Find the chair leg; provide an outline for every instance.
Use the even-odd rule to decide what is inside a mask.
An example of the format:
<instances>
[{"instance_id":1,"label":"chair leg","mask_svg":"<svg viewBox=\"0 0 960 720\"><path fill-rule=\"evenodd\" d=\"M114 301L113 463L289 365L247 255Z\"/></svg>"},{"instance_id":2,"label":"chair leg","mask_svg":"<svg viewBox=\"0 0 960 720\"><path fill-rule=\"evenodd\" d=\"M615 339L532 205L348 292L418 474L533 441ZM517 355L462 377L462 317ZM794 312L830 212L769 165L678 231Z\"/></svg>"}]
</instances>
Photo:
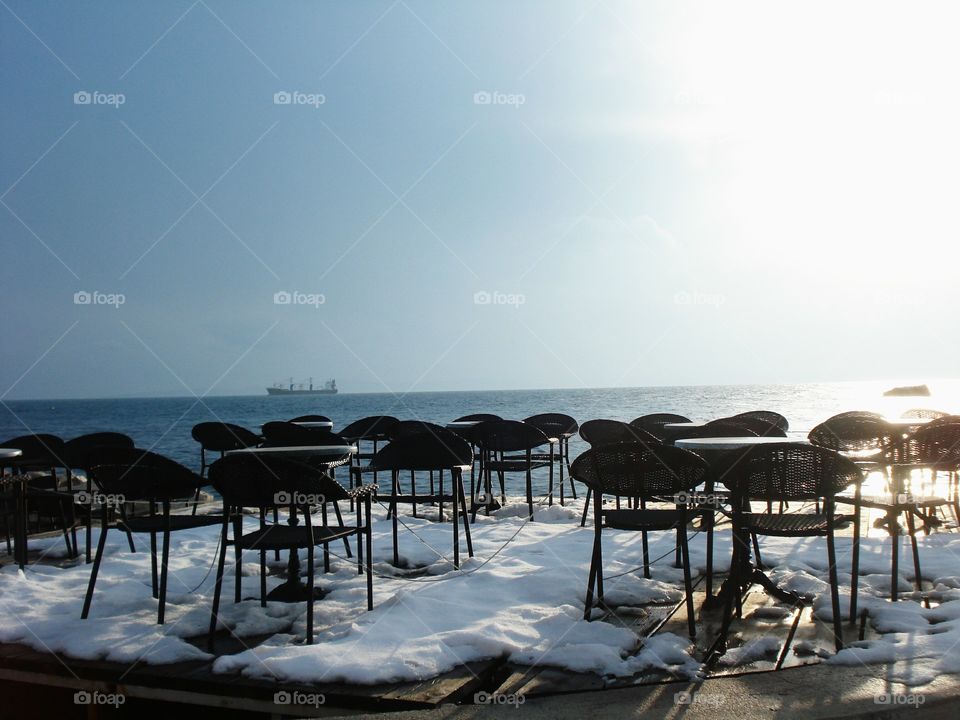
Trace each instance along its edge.
<instances>
[{"instance_id":1,"label":"chair leg","mask_svg":"<svg viewBox=\"0 0 960 720\"><path fill-rule=\"evenodd\" d=\"M416 475L415 471L410 471L411 489L411 494L413 498L412 507L412 514L414 518L418 517L417 505L416 500L417 495L416 490Z\"/></svg>"},{"instance_id":2,"label":"chair leg","mask_svg":"<svg viewBox=\"0 0 960 720\"><path fill-rule=\"evenodd\" d=\"M392 514L392 530L393 552L393 563L395 567L399 567L398 538L398 532L397 503L395 499L391 504ZM394 486L397 487L396 474L394 480ZM368 516L368 525L370 520Z\"/></svg>"},{"instance_id":3,"label":"chair leg","mask_svg":"<svg viewBox=\"0 0 960 720\"><path fill-rule=\"evenodd\" d=\"M830 526L827 533L827 542L829 569L829 578L831 590L831 598L833 618L833 627L836 650L839 652L843 648L842 628L836 560L834 531Z\"/></svg>"},{"instance_id":4,"label":"chair leg","mask_svg":"<svg viewBox=\"0 0 960 720\"><path fill-rule=\"evenodd\" d=\"M460 502L463 514L463 518L464 532L468 550L468 556L473 557L474 555L470 527L470 521L462 482L462 478L457 484L457 493L459 494Z\"/></svg>"},{"instance_id":5,"label":"chair leg","mask_svg":"<svg viewBox=\"0 0 960 720\"><path fill-rule=\"evenodd\" d=\"M600 534L596 529L594 535L594 541L591 556L591 562L588 575L588 582L585 599L584 615L584 619L589 621L594 599L594 590L598 561L598 548L600 541Z\"/></svg>"},{"instance_id":6,"label":"chair leg","mask_svg":"<svg viewBox=\"0 0 960 720\"><path fill-rule=\"evenodd\" d=\"M455 498L453 506L453 521L452 525L453 537L453 542L454 564L455 569L460 569L459 550L459 519L458 504ZM441 481L441 498L442 496L442 479Z\"/></svg>"},{"instance_id":7,"label":"chair leg","mask_svg":"<svg viewBox=\"0 0 960 720\"><path fill-rule=\"evenodd\" d=\"M165 614L165 605L167 585L169 553L170 539L169 512L169 505L165 509L165 526L163 534L162 559L160 579L158 614L158 624L164 624Z\"/></svg>"},{"instance_id":8,"label":"chair leg","mask_svg":"<svg viewBox=\"0 0 960 720\"><path fill-rule=\"evenodd\" d=\"M898 601L898 583L899 561L899 536L898 517L894 514L888 513L888 519L892 542L891 557L891 601Z\"/></svg>"},{"instance_id":9,"label":"chair leg","mask_svg":"<svg viewBox=\"0 0 960 720\"><path fill-rule=\"evenodd\" d=\"M260 572L260 601L261 607L266 607L266 579L267 575L266 560L266 550L262 548L259 552ZM265 509L261 508L259 514L259 523L261 532L266 529Z\"/></svg>"},{"instance_id":10,"label":"chair leg","mask_svg":"<svg viewBox=\"0 0 960 720\"><path fill-rule=\"evenodd\" d=\"M643 577L649 579L651 577L649 558L648 535L646 531L642 531L641 534L642 549L643 565Z\"/></svg>"},{"instance_id":11,"label":"chair leg","mask_svg":"<svg viewBox=\"0 0 960 720\"><path fill-rule=\"evenodd\" d=\"M315 574L314 567L314 547L312 544L307 548L308 556L308 575L307 598L307 619L306 644L313 644L314 595ZM328 543L324 543L325 551Z\"/></svg>"},{"instance_id":12,"label":"chair leg","mask_svg":"<svg viewBox=\"0 0 960 720\"><path fill-rule=\"evenodd\" d=\"M592 492L592 489L588 487L586 493L585 498L585 502L580 525L584 527L589 510Z\"/></svg>"},{"instance_id":13,"label":"chair leg","mask_svg":"<svg viewBox=\"0 0 960 720\"><path fill-rule=\"evenodd\" d=\"M372 563L372 507L370 494L368 494L365 501L366 505L365 517L366 555L367 591L367 597L368 611L372 611L373 607L373 586Z\"/></svg>"},{"instance_id":14,"label":"chair leg","mask_svg":"<svg viewBox=\"0 0 960 720\"><path fill-rule=\"evenodd\" d=\"M713 595L713 565L714 543L715 519L713 510L708 510L706 515L703 519L706 524L706 570L705 587L706 597L708 602L712 601Z\"/></svg>"},{"instance_id":15,"label":"chair leg","mask_svg":"<svg viewBox=\"0 0 960 720\"><path fill-rule=\"evenodd\" d=\"M688 622L688 631L690 639L695 641L696 635L696 622L694 605L693 600L693 592L688 542L685 525L679 532L682 555L682 563L683 567L687 610Z\"/></svg>"},{"instance_id":16,"label":"chair leg","mask_svg":"<svg viewBox=\"0 0 960 720\"><path fill-rule=\"evenodd\" d=\"M279 509L276 507L274 507L273 512L273 517L274 525L279 525ZM281 552L278 548L274 552L274 556L275 562L279 562L281 558Z\"/></svg>"},{"instance_id":17,"label":"chair leg","mask_svg":"<svg viewBox=\"0 0 960 720\"><path fill-rule=\"evenodd\" d=\"M330 560L329 543L323 543L324 573L329 575L330 571ZM322 522L325 527L328 525L328 521L326 505L325 503L321 505ZM309 512L309 508L304 508L305 513Z\"/></svg>"},{"instance_id":18,"label":"chair leg","mask_svg":"<svg viewBox=\"0 0 960 720\"><path fill-rule=\"evenodd\" d=\"M108 530L108 523L104 515L101 528L101 533L99 538L95 557L88 584L81 615L81 619L85 619L88 617L95 585L104 552Z\"/></svg>"},{"instance_id":19,"label":"chair leg","mask_svg":"<svg viewBox=\"0 0 960 720\"><path fill-rule=\"evenodd\" d=\"M548 506L553 506L554 481L554 470L553 453L551 448L549 469L548 482Z\"/></svg>"},{"instance_id":20,"label":"chair leg","mask_svg":"<svg viewBox=\"0 0 960 720\"><path fill-rule=\"evenodd\" d=\"M850 624L855 624L857 620L857 605L859 574L859 567L861 514L860 495L861 489L858 481L855 494L853 539L851 557L851 584L849 618Z\"/></svg>"},{"instance_id":21,"label":"chair leg","mask_svg":"<svg viewBox=\"0 0 960 720\"><path fill-rule=\"evenodd\" d=\"M221 531L221 539L218 556L218 561L210 623L208 638L208 650L213 651L213 640L216 629L224 572L226 554L228 541L229 513L225 513ZM234 543L239 542L239 537L235 536Z\"/></svg>"},{"instance_id":22,"label":"chair leg","mask_svg":"<svg viewBox=\"0 0 960 720\"><path fill-rule=\"evenodd\" d=\"M534 519L534 515L532 491L532 473L528 464L528 468L526 474L526 500L528 505L529 517L532 522Z\"/></svg>"},{"instance_id":23,"label":"chair leg","mask_svg":"<svg viewBox=\"0 0 960 720\"><path fill-rule=\"evenodd\" d=\"M910 536L913 560L915 576L914 587L917 592L922 591L922 579L920 565L920 561L914 516L912 510L907 510L907 520L908 532Z\"/></svg>"},{"instance_id":24,"label":"chair leg","mask_svg":"<svg viewBox=\"0 0 960 720\"><path fill-rule=\"evenodd\" d=\"M358 499L355 503L351 498L351 504L355 504L356 513L357 541L358 550L357 555L358 575L363 575L364 559L364 540L361 529L363 526L363 505Z\"/></svg>"},{"instance_id":25,"label":"chair leg","mask_svg":"<svg viewBox=\"0 0 960 720\"><path fill-rule=\"evenodd\" d=\"M151 572L152 596L157 600L159 596L158 586L157 547L157 541L156 532L150 532L151 564Z\"/></svg>"},{"instance_id":26,"label":"chair leg","mask_svg":"<svg viewBox=\"0 0 960 720\"><path fill-rule=\"evenodd\" d=\"M234 566L235 584L235 603L241 603L242 585L242 551L239 540L242 535L242 516L238 513L233 519L233 529L235 541L235 562Z\"/></svg>"},{"instance_id":27,"label":"chair leg","mask_svg":"<svg viewBox=\"0 0 960 720\"><path fill-rule=\"evenodd\" d=\"M764 568L761 557L759 548L758 537L756 533L751 533L751 538L755 556L756 566L758 569L763 570Z\"/></svg>"},{"instance_id":28,"label":"chair leg","mask_svg":"<svg viewBox=\"0 0 960 720\"><path fill-rule=\"evenodd\" d=\"M125 533L127 537L128 546L131 553L136 553L136 548L133 540L133 536L129 529L125 529ZM127 518L125 506L122 503L118 508L118 512L122 521L126 523Z\"/></svg>"}]
</instances>

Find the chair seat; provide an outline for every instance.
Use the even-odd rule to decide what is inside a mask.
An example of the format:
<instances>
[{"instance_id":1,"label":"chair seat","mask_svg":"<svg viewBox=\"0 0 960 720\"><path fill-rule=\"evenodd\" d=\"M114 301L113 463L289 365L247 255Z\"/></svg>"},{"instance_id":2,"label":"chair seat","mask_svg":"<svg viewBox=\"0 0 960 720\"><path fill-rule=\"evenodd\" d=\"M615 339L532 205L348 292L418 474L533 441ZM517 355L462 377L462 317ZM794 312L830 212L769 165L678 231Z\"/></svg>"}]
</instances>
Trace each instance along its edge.
<instances>
[{"instance_id":1,"label":"chair seat","mask_svg":"<svg viewBox=\"0 0 960 720\"><path fill-rule=\"evenodd\" d=\"M603 514L605 519L605 527L614 529L639 531L648 530L666 530L674 527L683 520L684 514L675 510L639 509L622 509L618 510L605 510Z\"/></svg>"},{"instance_id":2,"label":"chair seat","mask_svg":"<svg viewBox=\"0 0 960 720\"><path fill-rule=\"evenodd\" d=\"M172 532L221 524L223 520L222 515L190 515L170 514L170 528ZM118 529L133 533L162 532L165 526L164 519L162 515L139 517L130 517L117 523Z\"/></svg>"},{"instance_id":3,"label":"chair seat","mask_svg":"<svg viewBox=\"0 0 960 720\"><path fill-rule=\"evenodd\" d=\"M780 536L784 537L797 536L825 535L828 529L828 517L823 514L802 514L746 513L741 516L746 528L751 532L763 535ZM846 516L834 516L834 528L848 520Z\"/></svg>"},{"instance_id":4,"label":"chair seat","mask_svg":"<svg viewBox=\"0 0 960 720\"><path fill-rule=\"evenodd\" d=\"M358 528L349 526L342 527L336 526L315 526L308 528L303 525L294 526L284 525L271 525L243 535L237 543L241 549L251 549L278 550L292 548L308 548L311 544L311 536L310 532L312 528L313 545L319 545L358 533Z\"/></svg>"},{"instance_id":5,"label":"chair seat","mask_svg":"<svg viewBox=\"0 0 960 720\"><path fill-rule=\"evenodd\" d=\"M528 464L525 458L522 460L511 460L508 458L503 460L493 461L486 464L486 468L493 472L521 472L526 471L529 466L531 470L550 466L550 462L533 460Z\"/></svg>"}]
</instances>

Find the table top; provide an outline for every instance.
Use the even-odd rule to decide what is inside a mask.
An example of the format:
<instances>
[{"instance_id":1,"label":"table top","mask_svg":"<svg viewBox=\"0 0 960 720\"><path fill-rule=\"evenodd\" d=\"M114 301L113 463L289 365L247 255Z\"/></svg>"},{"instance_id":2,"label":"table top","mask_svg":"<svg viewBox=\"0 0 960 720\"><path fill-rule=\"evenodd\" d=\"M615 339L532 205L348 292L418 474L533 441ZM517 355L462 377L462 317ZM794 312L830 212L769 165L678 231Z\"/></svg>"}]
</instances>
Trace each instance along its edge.
<instances>
[{"instance_id":1,"label":"table top","mask_svg":"<svg viewBox=\"0 0 960 720\"><path fill-rule=\"evenodd\" d=\"M292 423L305 428L313 428L332 429L334 423L331 421L301 421L297 422Z\"/></svg>"},{"instance_id":2,"label":"table top","mask_svg":"<svg viewBox=\"0 0 960 720\"><path fill-rule=\"evenodd\" d=\"M667 423L663 425L664 428L669 429L678 429L697 428L702 427L707 423L701 422L685 422Z\"/></svg>"},{"instance_id":3,"label":"table top","mask_svg":"<svg viewBox=\"0 0 960 720\"><path fill-rule=\"evenodd\" d=\"M307 456L317 456L321 455L338 456L357 453L356 445L319 445L317 446L295 446L273 447L251 447L227 451L225 455L242 454L281 454Z\"/></svg>"},{"instance_id":4,"label":"table top","mask_svg":"<svg viewBox=\"0 0 960 720\"><path fill-rule=\"evenodd\" d=\"M15 448L0 448L0 459L10 459L22 456L22 450Z\"/></svg>"},{"instance_id":5,"label":"table top","mask_svg":"<svg viewBox=\"0 0 960 720\"><path fill-rule=\"evenodd\" d=\"M445 427L449 429L456 429L471 428L479 424L484 421L477 421L452 421L447 423Z\"/></svg>"},{"instance_id":6,"label":"table top","mask_svg":"<svg viewBox=\"0 0 960 720\"><path fill-rule=\"evenodd\" d=\"M883 421L890 425L910 427L911 426L919 426L927 424L931 422L931 418L912 418L914 419L897 418L893 419L885 418Z\"/></svg>"},{"instance_id":7,"label":"table top","mask_svg":"<svg viewBox=\"0 0 960 720\"><path fill-rule=\"evenodd\" d=\"M750 437L730 437L696 438L679 439L674 442L675 446L693 450L722 450L742 448L755 445L783 443L809 445L807 440L792 440L787 438L773 437L762 437L752 436Z\"/></svg>"}]
</instances>

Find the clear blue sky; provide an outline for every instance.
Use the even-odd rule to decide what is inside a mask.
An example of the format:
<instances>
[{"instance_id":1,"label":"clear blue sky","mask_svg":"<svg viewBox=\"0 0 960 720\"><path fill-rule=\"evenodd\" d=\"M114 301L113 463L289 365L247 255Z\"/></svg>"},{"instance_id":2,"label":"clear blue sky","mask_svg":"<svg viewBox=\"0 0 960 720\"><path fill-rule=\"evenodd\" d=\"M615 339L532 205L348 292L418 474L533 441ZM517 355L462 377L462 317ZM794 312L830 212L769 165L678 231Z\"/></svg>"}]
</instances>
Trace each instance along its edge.
<instances>
[{"instance_id":1,"label":"clear blue sky","mask_svg":"<svg viewBox=\"0 0 960 720\"><path fill-rule=\"evenodd\" d=\"M348 392L842 380L955 376L958 237L957 11L948 4L816 3L790 7L779 3L491 2L33 2L5 0L0 8L0 297L0 396L8 398L259 392L281 378L332 377ZM276 304L273 296L285 292L323 297L323 304ZM290 93L295 102L277 104L275 93Z\"/></svg>"}]
</instances>

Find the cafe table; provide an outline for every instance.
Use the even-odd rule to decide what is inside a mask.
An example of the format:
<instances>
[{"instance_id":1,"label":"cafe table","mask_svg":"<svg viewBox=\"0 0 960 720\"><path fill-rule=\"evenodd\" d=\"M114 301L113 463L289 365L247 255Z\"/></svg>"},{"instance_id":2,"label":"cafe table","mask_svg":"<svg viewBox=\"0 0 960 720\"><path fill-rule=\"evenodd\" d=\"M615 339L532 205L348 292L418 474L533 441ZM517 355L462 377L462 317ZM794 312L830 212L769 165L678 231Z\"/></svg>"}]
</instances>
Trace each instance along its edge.
<instances>
[{"instance_id":1,"label":"cafe table","mask_svg":"<svg viewBox=\"0 0 960 720\"><path fill-rule=\"evenodd\" d=\"M674 445L701 455L711 466L713 471L710 475L703 495L709 502L698 502L698 507L702 507L706 512L707 549L707 582L706 586L707 606L714 606L720 602L723 591L717 596L712 595L713 538L714 514L730 498L726 492L714 492L714 484L717 479L722 479L722 468L725 464L735 462L736 458L730 455L731 451L747 449L760 445L791 443L810 444L807 440L795 441L786 438L772 437L749 436L745 437L688 438L675 440ZM758 568L754 568L755 580L773 595L783 600L794 601L795 597L789 596L780 589Z\"/></svg>"},{"instance_id":2,"label":"cafe table","mask_svg":"<svg viewBox=\"0 0 960 720\"><path fill-rule=\"evenodd\" d=\"M225 455L241 455L276 456L304 460L309 459L318 460L320 466L331 468L347 462L352 454L357 453L357 447L353 445L336 444L335 445L299 446L272 446L250 447L227 451ZM282 602L301 602L309 598L309 588L300 581L300 561L297 549L291 549L288 560L286 581L273 590L267 595L267 599ZM291 510L288 524L295 527L299 524L295 504L291 504ZM319 588L314 588L314 599L321 599L325 593ZM329 562L325 552L325 563Z\"/></svg>"},{"instance_id":3,"label":"cafe table","mask_svg":"<svg viewBox=\"0 0 960 720\"><path fill-rule=\"evenodd\" d=\"M14 543L15 559L21 570L25 567L27 551L26 482L29 475L20 471L15 461L22 456L22 450L15 448L0 448L0 469L10 467L13 472L9 474L2 473L2 487L16 486Z\"/></svg>"}]
</instances>

